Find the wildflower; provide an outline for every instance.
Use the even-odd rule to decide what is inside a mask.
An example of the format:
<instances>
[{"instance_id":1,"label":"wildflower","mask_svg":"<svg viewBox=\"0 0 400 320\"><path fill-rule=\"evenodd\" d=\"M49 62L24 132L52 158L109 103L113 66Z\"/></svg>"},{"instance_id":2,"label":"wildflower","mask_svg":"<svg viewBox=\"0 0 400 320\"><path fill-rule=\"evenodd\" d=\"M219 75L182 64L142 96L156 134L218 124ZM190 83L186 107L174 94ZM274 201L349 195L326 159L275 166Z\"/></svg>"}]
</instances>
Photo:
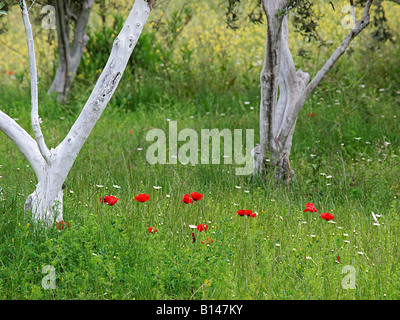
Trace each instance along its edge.
<instances>
[{"instance_id":1,"label":"wildflower","mask_svg":"<svg viewBox=\"0 0 400 320\"><path fill-rule=\"evenodd\" d=\"M310 117L314 117L316 115L314 113L310 113L309 115Z\"/></svg>"},{"instance_id":2,"label":"wildflower","mask_svg":"<svg viewBox=\"0 0 400 320\"><path fill-rule=\"evenodd\" d=\"M12 71L8 71L8 73L9 75L13 75L13 72Z\"/></svg>"},{"instance_id":3,"label":"wildflower","mask_svg":"<svg viewBox=\"0 0 400 320\"><path fill-rule=\"evenodd\" d=\"M188 194L185 194L182 199L181 202L184 202L186 204L193 203L193 199L191 198L190 197Z\"/></svg>"},{"instance_id":4,"label":"wildflower","mask_svg":"<svg viewBox=\"0 0 400 320\"><path fill-rule=\"evenodd\" d=\"M113 205L119 200L119 199L114 196L103 196L105 197L100 197L100 202L103 203L107 203L112 206Z\"/></svg>"},{"instance_id":5,"label":"wildflower","mask_svg":"<svg viewBox=\"0 0 400 320\"><path fill-rule=\"evenodd\" d=\"M259 214L256 212L251 212L253 213L249 214L249 216L254 218L255 217Z\"/></svg>"},{"instance_id":6,"label":"wildflower","mask_svg":"<svg viewBox=\"0 0 400 320\"><path fill-rule=\"evenodd\" d=\"M190 194L191 198L195 201L198 201L202 199L203 197L203 195L197 192L193 192Z\"/></svg>"},{"instance_id":7,"label":"wildflower","mask_svg":"<svg viewBox=\"0 0 400 320\"><path fill-rule=\"evenodd\" d=\"M334 216L332 214L328 213L323 213L321 214L321 218L322 218L328 221L329 220L333 220L334 218Z\"/></svg>"},{"instance_id":8,"label":"wildflower","mask_svg":"<svg viewBox=\"0 0 400 320\"><path fill-rule=\"evenodd\" d=\"M339 264L340 262L340 257L341 256L337 255L337 260Z\"/></svg>"},{"instance_id":9,"label":"wildflower","mask_svg":"<svg viewBox=\"0 0 400 320\"><path fill-rule=\"evenodd\" d=\"M198 225L197 226L197 230L200 232L204 231L202 230L207 231L208 227L208 225L204 224L200 224Z\"/></svg>"},{"instance_id":10,"label":"wildflower","mask_svg":"<svg viewBox=\"0 0 400 320\"><path fill-rule=\"evenodd\" d=\"M152 228L154 227L150 227L146 230L150 233L154 233L158 231L159 230Z\"/></svg>"},{"instance_id":11,"label":"wildflower","mask_svg":"<svg viewBox=\"0 0 400 320\"><path fill-rule=\"evenodd\" d=\"M313 203L307 203L304 212L317 212L317 210L314 205Z\"/></svg>"},{"instance_id":12,"label":"wildflower","mask_svg":"<svg viewBox=\"0 0 400 320\"><path fill-rule=\"evenodd\" d=\"M251 213L251 210L246 210L242 209L238 211L237 212L239 216L249 215L247 214Z\"/></svg>"},{"instance_id":13,"label":"wildflower","mask_svg":"<svg viewBox=\"0 0 400 320\"><path fill-rule=\"evenodd\" d=\"M244 216L245 214L245 210L241 209L242 210L237 211L238 215L240 216Z\"/></svg>"},{"instance_id":14,"label":"wildflower","mask_svg":"<svg viewBox=\"0 0 400 320\"><path fill-rule=\"evenodd\" d=\"M211 238L207 237L206 242L201 241L203 242L200 243L205 244L210 245L208 244L213 243L213 240Z\"/></svg>"},{"instance_id":15,"label":"wildflower","mask_svg":"<svg viewBox=\"0 0 400 320\"><path fill-rule=\"evenodd\" d=\"M135 200L140 202L144 202L148 201L150 197L149 194L140 194L137 196L135 196Z\"/></svg>"},{"instance_id":16,"label":"wildflower","mask_svg":"<svg viewBox=\"0 0 400 320\"><path fill-rule=\"evenodd\" d=\"M238 211L237 212L239 216L245 216L243 215L254 217L258 214L256 212L254 213L253 214L252 210L244 210L242 209Z\"/></svg>"},{"instance_id":17,"label":"wildflower","mask_svg":"<svg viewBox=\"0 0 400 320\"><path fill-rule=\"evenodd\" d=\"M195 243L196 241L195 235L193 231L192 233L192 243Z\"/></svg>"},{"instance_id":18,"label":"wildflower","mask_svg":"<svg viewBox=\"0 0 400 320\"><path fill-rule=\"evenodd\" d=\"M65 222L62 220L63 221L56 222L55 225L56 229L62 230L62 229L66 228L70 228L70 226L69 222Z\"/></svg>"}]
</instances>

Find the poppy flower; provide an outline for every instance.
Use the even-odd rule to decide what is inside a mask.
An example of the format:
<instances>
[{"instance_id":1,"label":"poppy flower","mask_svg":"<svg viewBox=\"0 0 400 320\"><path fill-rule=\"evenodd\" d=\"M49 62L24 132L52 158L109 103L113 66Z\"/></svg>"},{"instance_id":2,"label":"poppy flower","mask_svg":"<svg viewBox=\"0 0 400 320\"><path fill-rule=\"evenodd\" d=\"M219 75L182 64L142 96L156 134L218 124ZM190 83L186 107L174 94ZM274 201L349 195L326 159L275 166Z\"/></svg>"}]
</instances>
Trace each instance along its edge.
<instances>
[{"instance_id":1,"label":"poppy flower","mask_svg":"<svg viewBox=\"0 0 400 320\"><path fill-rule=\"evenodd\" d=\"M55 223L55 227L60 230L64 229L64 227L66 228L70 228L70 226L69 222L64 222L63 220Z\"/></svg>"},{"instance_id":2,"label":"poppy flower","mask_svg":"<svg viewBox=\"0 0 400 320\"><path fill-rule=\"evenodd\" d=\"M144 202L148 201L150 197L149 194L140 194L137 196L135 196L135 200L139 202Z\"/></svg>"},{"instance_id":3,"label":"poppy flower","mask_svg":"<svg viewBox=\"0 0 400 320\"><path fill-rule=\"evenodd\" d=\"M193 199L191 198L190 197L188 194L185 194L183 197L181 202L184 202L186 204L193 203Z\"/></svg>"},{"instance_id":4,"label":"poppy flower","mask_svg":"<svg viewBox=\"0 0 400 320\"><path fill-rule=\"evenodd\" d=\"M317 210L314 205L313 203L307 203L304 212L317 212Z\"/></svg>"},{"instance_id":5,"label":"poppy flower","mask_svg":"<svg viewBox=\"0 0 400 320\"><path fill-rule=\"evenodd\" d=\"M152 228L154 227L150 227L146 230L150 233L154 233L158 231L159 230Z\"/></svg>"},{"instance_id":6,"label":"poppy flower","mask_svg":"<svg viewBox=\"0 0 400 320\"><path fill-rule=\"evenodd\" d=\"M249 214L249 216L254 218L255 217L259 214L256 212L251 212L253 213Z\"/></svg>"},{"instance_id":7,"label":"poppy flower","mask_svg":"<svg viewBox=\"0 0 400 320\"><path fill-rule=\"evenodd\" d=\"M105 197L100 197L100 202L103 203L107 203L112 206L113 205L120 199L114 196L103 196Z\"/></svg>"},{"instance_id":8,"label":"poppy flower","mask_svg":"<svg viewBox=\"0 0 400 320\"><path fill-rule=\"evenodd\" d=\"M340 264L340 257L341 256L337 255L337 260Z\"/></svg>"},{"instance_id":9,"label":"poppy flower","mask_svg":"<svg viewBox=\"0 0 400 320\"><path fill-rule=\"evenodd\" d=\"M207 231L208 225L204 224L201 224L197 225L197 230L200 232L204 231L202 230Z\"/></svg>"},{"instance_id":10,"label":"poppy flower","mask_svg":"<svg viewBox=\"0 0 400 320\"><path fill-rule=\"evenodd\" d=\"M203 197L203 195L197 192L193 192L190 194L191 198L195 201L198 201L202 199Z\"/></svg>"},{"instance_id":11,"label":"poppy flower","mask_svg":"<svg viewBox=\"0 0 400 320\"><path fill-rule=\"evenodd\" d=\"M329 220L333 220L334 218L334 216L332 214L328 213L323 213L319 216L322 216L320 217L328 221Z\"/></svg>"},{"instance_id":12,"label":"poppy flower","mask_svg":"<svg viewBox=\"0 0 400 320\"><path fill-rule=\"evenodd\" d=\"M245 216L243 215L250 216L254 217L256 215L252 216L252 213L253 215L252 210L244 210L242 209L238 211L237 212L239 216Z\"/></svg>"},{"instance_id":13,"label":"poppy flower","mask_svg":"<svg viewBox=\"0 0 400 320\"><path fill-rule=\"evenodd\" d=\"M203 242L200 243L204 244L208 244L213 243L213 240L211 238L207 237L206 242L201 241Z\"/></svg>"},{"instance_id":14,"label":"poppy flower","mask_svg":"<svg viewBox=\"0 0 400 320\"><path fill-rule=\"evenodd\" d=\"M8 73L9 75L13 75L13 72L12 71L8 71Z\"/></svg>"},{"instance_id":15,"label":"poppy flower","mask_svg":"<svg viewBox=\"0 0 400 320\"><path fill-rule=\"evenodd\" d=\"M194 232L192 232L192 236L193 240L192 243L195 243L196 242L196 238Z\"/></svg>"}]
</instances>

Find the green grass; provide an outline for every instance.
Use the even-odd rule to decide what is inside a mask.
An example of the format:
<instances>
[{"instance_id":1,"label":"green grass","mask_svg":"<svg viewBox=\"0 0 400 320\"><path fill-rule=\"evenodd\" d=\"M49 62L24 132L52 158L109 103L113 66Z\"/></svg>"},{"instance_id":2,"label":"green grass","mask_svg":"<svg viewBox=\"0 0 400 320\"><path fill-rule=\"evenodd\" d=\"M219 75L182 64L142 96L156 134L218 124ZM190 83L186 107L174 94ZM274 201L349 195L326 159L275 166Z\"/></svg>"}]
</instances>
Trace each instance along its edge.
<instances>
[{"instance_id":1,"label":"green grass","mask_svg":"<svg viewBox=\"0 0 400 320\"><path fill-rule=\"evenodd\" d=\"M398 299L400 284L398 259L399 202L395 198L400 189L398 158L391 156L399 154L398 136L392 130L394 113L387 109L384 119L374 110L381 107L378 103L371 106L370 130L359 119L362 108L351 108L351 102L342 96L337 97L346 110L343 114L331 111L334 107L323 106L313 109L319 95L310 100L298 121L292 158L297 177L290 188L234 175L234 165L150 165L146 163L145 152L150 143L145 141L145 134L149 128L168 128L166 118L177 120L179 128L257 128L257 110L245 109L241 99L229 109L225 108L225 116L203 112L224 106L224 101L197 108L195 100L181 105L164 105L156 111L138 107L135 111L116 111L113 104L106 110L80 154L67 179L64 191L64 218L72 227L63 231L51 230L46 233L35 227L23 211L23 204L28 194L34 190L35 180L34 174L16 148L2 135L1 154L1 183L3 194L0 211L0 295L2 299L271 299ZM60 121L61 110L55 112L44 125L44 132L52 132L51 145L59 143L74 120L72 116ZM41 286L43 265L53 265L56 271L56 290L44 290ZM341 282L345 275L341 273L344 265L355 266L357 290L342 289ZM180 203L183 193L202 192L205 197L194 205ZM197 241L193 244L189 224L208 223L209 229L201 234L196 230ZM114 207L100 204L99 196L114 194L120 199ZM239 217L235 211L243 208L259 212L256 218ZM139 193L150 193L150 201L138 204L133 197ZM335 217L335 225L318 217L320 212L331 212ZM319 213L303 213L306 202L314 202ZM376 144L385 137L391 144L383 152ZM381 215L381 227L374 226L371 211ZM210 245L201 245L207 236L214 240ZM152 235L147 232L150 225L159 231ZM21 122L28 128L27 120L21 117ZM313 110L315 117L307 116ZM382 152L388 155L383 161ZM152 186L162 186L159 191Z\"/></svg>"},{"instance_id":2,"label":"green grass","mask_svg":"<svg viewBox=\"0 0 400 320\"><path fill-rule=\"evenodd\" d=\"M2 192L0 203L0 299L400 299L400 273L398 244L400 181L399 106L398 66L395 58L391 67L379 68L370 63L367 69L357 58L367 53L363 52L349 60L342 59L305 105L297 122L291 158L296 177L288 189L270 179L261 182L249 176L235 176L235 165L151 165L146 162L146 151L150 144L144 137L151 128L168 129L168 119L178 121L178 129L253 129L258 137L259 89L257 85L245 86L239 81L223 90L203 73L198 82L179 85L182 74L160 82L151 71L140 76L127 74L79 155L65 183L64 196L64 218L72 227L64 230L47 230L35 225L23 209L26 197L34 190L36 182L34 173L16 147L0 133L0 184ZM64 138L87 98L91 86L77 79L67 105L59 105L46 95L46 78L41 83L40 110L47 145L54 148ZM30 133L29 91L26 79L0 86L0 108L13 117ZM42 267L50 264L56 269L56 290L42 289ZM356 289L344 289L341 284L345 275L341 270L347 264L356 269ZM182 195L194 191L204 194L204 198L192 206L181 203ZM197 241L193 244L189 224L209 224L207 232L195 232ZM100 204L99 197L112 194L120 199L114 206ZM250 209L260 214L254 218L237 216L238 209ZM139 193L151 194L148 203L138 203L133 198ZM306 202L314 202L319 213L303 213ZM333 224L318 217L321 212L331 212L335 217ZM372 211L379 215L380 226L373 226ZM151 226L159 230L150 235L146 229ZM202 245L208 236L214 240L210 245ZM131 88L132 79L140 80ZM371 52L371 59L380 52Z\"/></svg>"}]
</instances>

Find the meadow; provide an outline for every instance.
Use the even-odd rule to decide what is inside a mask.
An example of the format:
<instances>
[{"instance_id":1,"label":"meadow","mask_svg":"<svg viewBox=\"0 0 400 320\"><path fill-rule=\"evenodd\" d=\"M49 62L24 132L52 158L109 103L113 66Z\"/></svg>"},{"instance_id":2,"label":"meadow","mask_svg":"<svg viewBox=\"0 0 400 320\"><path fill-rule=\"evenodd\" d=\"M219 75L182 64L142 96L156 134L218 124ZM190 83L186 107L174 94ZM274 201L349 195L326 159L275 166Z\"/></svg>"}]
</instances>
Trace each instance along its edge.
<instances>
[{"instance_id":1,"label":"meadow","mask_svg":"<svg viewBox=\"0 0 400 320\"><path fill-rule=\"evenodd\" d=\"M400 299L400 254L398 246L400 225L400 123L400 64L399 28L400 6L386 4L388 21L395 40L379 43L372 39L372 27L360 36L308 100L298 118L290 160L296 176L288 188L270 178L264 181L250 176L236 176L234 164L185 165L181 164L151 165L146 160L146 133L154 127L168 131L169 120L177 121L178 129L254 129L257 142L260 91L259 76L262 67L266 25L244 24L236 31L225 28L224 9L210 0L201 4L191 4L178 20L173 10L160 17L179 29L163 27L156 32L151 23L147 25L117 90L78 157L64 185L64 219L70 227L46 230L35 224L24 210L25 198L35 189L36 177L25 158L4 134L0 132L0 299L229 299ZM55 146L62 141L81 110L108 56L109 50L126 11L107 11L107 24L101 25L102 8L93 12L89 33L91 37L67 103L61 105L46 93L54 73L55 32L35 25L40 79L39 113L43 121L42 127L48 146ZM14 39L10 32L0 35L3 49L0 68L0 108L31 133L29 77L23 32L14 32ZM322 16L319 27L329 45L321 46L315 41L307 42L298 34L290 34L293 53L302 48L308 51L308 56L292 54L298 66L314 75L347 31L339 26L343 14L338 10L325 14L330 6L321 0ZM42 287L43 267L52 265L56 273L56 288L48 290ZM202 193L204 198L192 204L181 203L183 194ZM355 289L342 286L349 273L349 265L355 277ZM118 197L117 203L111 206L98 200L107 194ZM259 213L256 217L238 216L241 208ZM142 203L134 199L140 193L150 194L149 200ZM306 203L315 203L318 212L304 212ZM334 214L334 220L326 221L319 216L324 212ZM208 224L207 230L200 231L188 225ZM20 18L17 10L9 16L16 21ZM153 22L162 14L154 10ZM371 213L377 215L378 226ZM148 232L151 226L158 232Z\"/></svg>"}]
</instances>

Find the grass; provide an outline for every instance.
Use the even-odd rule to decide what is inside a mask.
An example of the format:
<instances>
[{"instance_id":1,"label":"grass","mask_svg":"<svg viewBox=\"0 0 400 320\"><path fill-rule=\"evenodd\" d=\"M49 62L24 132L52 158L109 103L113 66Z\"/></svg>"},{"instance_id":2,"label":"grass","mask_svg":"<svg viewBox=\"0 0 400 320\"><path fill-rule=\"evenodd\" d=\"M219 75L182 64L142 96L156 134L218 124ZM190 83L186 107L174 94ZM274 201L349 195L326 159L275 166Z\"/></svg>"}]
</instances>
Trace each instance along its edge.
<instances>
[{"instance_id":1,"label":"grass","mask_svg":"<svg viewBox=\"0 0 400 320\"><path fill-rule=\"evenodd\" d=\"M182 70L139 70L125 74L117 91L79 155L65 183L64 194L64 220L70 222L71 228L46 230L36 225L22 209L26 198L34 190L36 182L34 173L18 150L4 135L0 135L0 299L399 299L400 273L398 248L400 173L398 58L385 55L387 64L383 67L371 62L384 52L386 51L360 51L344 57L306 103L297 122L291 157L296 177L288 189L270 179L260 181L249 176L235 176L235 165L149 165L146 160L146 151L150 144L144 137L151 128L168 129L168 119L177 121L179 129L253 129L258 137L259 88L255 71L248 72L249 79L237 79L233 85L213 84L214 78L201 70L190 70L201 75L192 82ZM48 145L55 148L64 138L86 100L93 84L86 83L82 74L78 76L67 105L58 104L45 94L49 79L41 79L40 114L44 122L42 128ZM30 132L28 79L6 79L0 89L0 107ZM56 273L56 290L44 290L42 267L52 265ZM355 268L356 289L343 289L342 282L349 272L342 273L346 264ZM205 197L191 206L181 203L182 195L194 191L202 193ZM120 199L114 206L100 204L99 197L112 194ZM193 244L191 224L208 224L207 232L194 231L197 241ZM255 218L237 216L238 209L250 209L259 213ZM139 203L133 199L139 193L150 193L149 202ZM313 202L319 213L303 212L306 202ZM335 216L334 223L319 218L321 212L330 212ZM380 226L375 226L371 211L378 215ZM146 229L151 226L159 231L151 234ZM205 245L208 236L213 242Z\"/></svg>"},{"instance_id":2,"label":"grass","mask_svg":"<svg viewBox=\"0 0 400 320\"><path fill-rule=\"evenodd\" d=\"M399 223L398 184L398 143L392 129L390 109L383 119L374 109L381 105L372 105L371 115L377 122L367 131L362 123L355 126L360 109L346 111L353 119L340 115L333 122L328 105L320 107L314 118L308 115L314 101L319 101L316 95L305 108L298 122L292 158L297 177L290 188L233 174L235 165L150 165L146 163L145 152L150 143L145 141L145 134L150 127L167 128L166 117L178 121L179 128L253 128L257 121L257 110L244 109L244 104L237 103L222 116L198 111L194 101L184 106L165 105L156 112L144 108L123 112L115 110L112 104L99 121L68 176L64 193L65 220L71 223L71 229L51 230L44 234L36 230L23 208L25 197L34 190L35 179L34 174L16 148L3 137L1 170L3 194L0 218L0 289L2 299L263 299L395 299L399 297L398 234ZM55 113L44 125L44 132L52 132L52 146L61 141L74 117L58 118L63 112ZM41 286L43 265L53 265L56 271L56 290L44 290ZM352 265L356 270L357 290L342 289L341 282L345 275L341 273L344 265ZM194 205L180 203L183 193L201 192L205 197ZM189 224L209 224L207 232L196 232L197 241L193 244ZM114 207L103 205L97 199L111 193L120 199ZM257 218L239 217L235 211L243 208L259 212ZM150 201L138 204L133 197L139 193L150 193ZM319 213L303 213L306 202L314 202ZM318 217L320 212L332 212L335 223L330 223ZM371 211L381 215L379 227L374 226ZM158 233L149 234L146 229L151 226L157 227ZM378 139L392 142L385 149ZM351 104L343 96L338 100L345 105ZM214 243L202 245L206 238L211 237ZM214 108L222 107L225 103L217 101ZM28 101L25 93L19 97ZM203 110L212 110L209 105Z\"/></svg>"}]
</instances>

